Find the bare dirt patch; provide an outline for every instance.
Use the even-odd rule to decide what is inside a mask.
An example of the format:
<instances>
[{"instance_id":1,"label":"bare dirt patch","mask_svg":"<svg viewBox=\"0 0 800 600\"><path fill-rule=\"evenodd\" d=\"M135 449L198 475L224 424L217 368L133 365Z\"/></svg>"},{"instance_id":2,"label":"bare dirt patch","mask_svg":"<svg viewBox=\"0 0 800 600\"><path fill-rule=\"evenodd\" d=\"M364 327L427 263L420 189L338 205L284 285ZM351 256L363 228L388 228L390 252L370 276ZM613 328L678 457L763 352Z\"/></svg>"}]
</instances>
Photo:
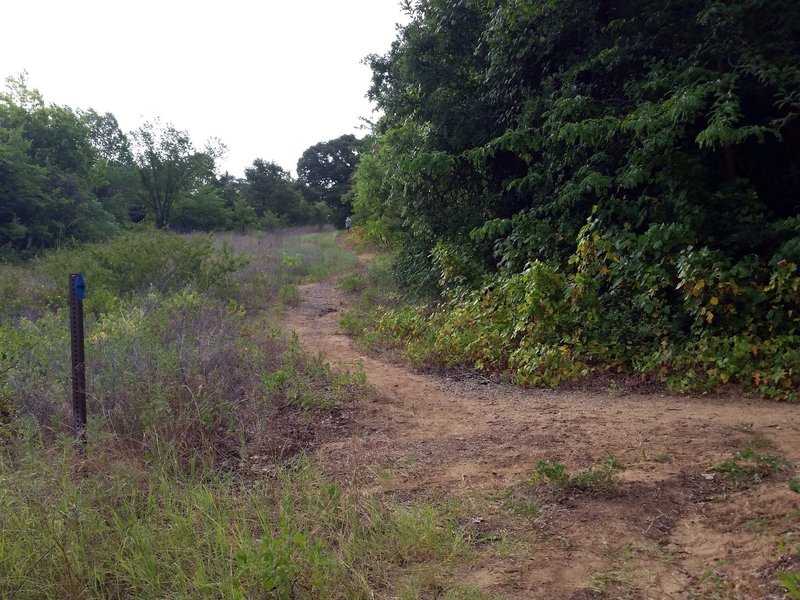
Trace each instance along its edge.
<instances>
[{"instance_id":1,"label":"bare dirt patch","mask_svg":"<svg viewBox=\"0 0 800 600\"><path fill-rule=\"evenodd\" d=\"M800 533L800 495L790 492L783 472L750 486L735 485L710 468L748 447L762 448L800 466L800 420L797 406L735 396L693 397L657 392L527 390L474 378L452 378L416 373L406 366L366 356L339 330L339 320L353 299L331 280L302 286L303 301L287 313L286 324L311 352L323 352L332 363L346 366L361 362L373 391L344 436L321 443L315 455L326 473L351 482L365 494L455 499L461 507L464 523L478 552L476 561L463 567L461 582L507 598L782 598L782 591L772 575L776 566L793 562ZM626 468L614 472L615 487L599 495L573 490L556 490L530 480L538 461L560 461L573 474L595 466L611 454Z\"/></svg>"}]
</instances>

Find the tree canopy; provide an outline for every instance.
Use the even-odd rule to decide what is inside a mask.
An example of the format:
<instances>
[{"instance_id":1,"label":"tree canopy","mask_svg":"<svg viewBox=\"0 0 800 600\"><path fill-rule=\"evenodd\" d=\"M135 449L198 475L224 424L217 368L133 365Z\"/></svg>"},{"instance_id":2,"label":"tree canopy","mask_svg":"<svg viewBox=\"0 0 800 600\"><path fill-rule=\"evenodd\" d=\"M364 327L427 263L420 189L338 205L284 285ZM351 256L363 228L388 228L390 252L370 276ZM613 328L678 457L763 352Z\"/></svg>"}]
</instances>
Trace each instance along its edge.
<instances>
[{"instance_id":1,"label":"tree canopy","mask_svg":"<svg viewBox=\"0 0 800 600\"><path fill-rule=\"evenodd\" d=\"M684 1L528 0L421 0L410 5L411 19L387 54L368 58L374 74L369 94L385 113L376 126L376 140L355 175L357 217L373 235L401 243L397 272L406 284L420 291L488 290L514 277L529 277L532 266L545 265L560 282L574 319L556 338L583 360L629 364L648 358L668 371L673 342L717 347L711 354L730 358L733 346L762 350L764 340L786 335L784 348L797 348L800 216L800 17L789 0ZM798 376L774 375L781 386Z\"/></svg>"},{"instance_id":2,"label":"tree canopy","mask_svg":"<svg viewBox=\"0 0 800 600\"><path fill-rule=\"evenodd\" d=\"M308 186L310 193L317 199L326 203L332 212L335 223L340 224L351 211L344 199L351 186L351 178L359 162L361 141L351 134L346 134L332 140L315 144L304 151L297 164L298 179Z\"/></svg>"}]
</instances>

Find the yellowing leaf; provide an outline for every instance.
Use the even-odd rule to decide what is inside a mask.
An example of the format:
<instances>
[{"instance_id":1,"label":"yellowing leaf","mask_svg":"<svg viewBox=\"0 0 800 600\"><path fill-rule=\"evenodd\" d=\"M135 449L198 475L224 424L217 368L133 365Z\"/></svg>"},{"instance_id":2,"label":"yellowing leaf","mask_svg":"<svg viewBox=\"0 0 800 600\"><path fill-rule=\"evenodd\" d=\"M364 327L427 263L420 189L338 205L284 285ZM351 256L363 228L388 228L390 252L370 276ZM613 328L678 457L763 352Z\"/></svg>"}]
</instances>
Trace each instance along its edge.
<instances>
[{"instance_id":1,"label":"yellowing leaf","mask_svg":"<svg viewBox=\"0 0 800 600\"><path fill-rule=\"evenodd\" d=\"M714 306L718 305L719 301L720 300L716 297L712 297L710 300L710 304L713 306Z\"/></svg>"},{"instance_id":2,"label":"yellowing leaf","mask_svg":"<svg viewBox=\"0 0 800 600\"><path fill-rule=\"evenodd\" d=\"M712 312L708 311L705 316L707 322L710 324L712 323L714 318L714 314Z\"/></svg>"}]
</instances>

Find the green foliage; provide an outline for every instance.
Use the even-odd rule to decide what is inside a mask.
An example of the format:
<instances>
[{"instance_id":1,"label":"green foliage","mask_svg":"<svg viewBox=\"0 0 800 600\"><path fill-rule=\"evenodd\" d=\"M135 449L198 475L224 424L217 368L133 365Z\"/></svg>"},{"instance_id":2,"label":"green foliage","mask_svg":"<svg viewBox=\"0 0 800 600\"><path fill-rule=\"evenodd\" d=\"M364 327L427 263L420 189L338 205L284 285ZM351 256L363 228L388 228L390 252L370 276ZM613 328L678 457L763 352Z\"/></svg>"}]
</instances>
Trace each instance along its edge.
<instances>
[{"instance_id":1,"label":"green foliage","mask_svg":"<svg viewBox=\"0 0 800 600\"><path fill-rule=\"evenodd\" d=\"M244 199L254 209L257 216L262 219L265 228L274 227L280 225L292 225L327 222L329 216L325 208L316 204L314 199L306 199L303 186L292 178L290 174L275 163L256 158L251 167L245 169L246 183L244 189Z\"/></svg>"},{"instance_id":2,"label":"green foliage","mask_svg":"<svg viewBox=\"0 0 800 600\"><path fill-rule=\"evenodd\" d=\"M681 391L712 390L731 382L773 398L795 399L800 381L799 337L793 332L795 313L775 292L785 272L780 264L759 289L750 287L749 294L759 294L773 320L775 334L765 338L760 330L762 323L754 315L744 320L741 334L727 334L712 314L729 310L732 315L742 313L726 297L726 289L741 290L740 283L725 281L707 284L704 277L687 277L680 288L685 290L681 305L667 309L666 303L647 292L625 293L625 302L611 297L619 292L597 295L599 280L612 270L601 266L591 278L582 264L579 272L566 276L542 263L533 262L519 273L498 275L478 289L460 291L446 301L426 309L407 307L384 315L378 322L378 332L405 348L406 355L418 364L464 364L492 373L502 373L519 384L551 386L585 376L597 369L630 369L656 378ZM688 334L669 323L669 319L693 323ZM581 245L575 262L582 262L581 253L588 253L589 244ZM700 306L697 294L708 294ZM702 292L710 284L713 292Z\"/></svg>"},{"instance_id":3,"label":"green foliage","mask_svg":"<svg viewBox=\"0 0 800 600\"><path fill-rule=\"evenodd\" d=\"M548 461L539 461L536 466L533 478L535 481L539 480L549 482L563 488L569 483L569 475L563 463Z\"/></svg>"},{"instance_id":4,"label":"green foliage","mask_svg":"<svg viewBox=\"0 0 800 600\"><path fill-rule=\"evenodd\" d=\"M343 290L350 293L363 292L367 284L363 275L357 273L355 274L346 275L338 279L338 287Z\"/></svg>"},{"instance_id":5,"label":"green foliage","mask_svg":"<svg viewBox=\"0 0 800 600\"><path fill-rule=\"evenodd\" d=\"M329 409L341 403L343 399L351 398L360 394L366 386L366 376L363 370L363 365L355 365L353 370L333 371L329 363L324 362L321 356L311 356L303 350L295 333L288 343L281 362L276 368L262 374L261 383L265 400L282 402L305 410L318 409Z\"/></svg>"},{"instance_id":6,"label":"green foliage","mask_svg":"<svg viewBox=\"0 0 800 600\"><path fill-rule=\"evenodd\" d=\"M301 301L301 295L299 289L296 285L289 284L285 284L279 289L278 298L280 303L286 306L297 306Z\"/></svg>"},{"instance_id":7,"label":"green foliage","mask_svg":"<svg viewBox=\"0 0 800 600\"><path fill-rule=\"evenodd\" d=\"M103 448L113 440L101 436L90 439L90 458L82 459L68 443L48 449L39 439L30 435L13 454L4 453L0 466L4 493L0 498L0 525L7 535L0 536L0 596L19 598L106 597L240 598L371 598L387 576L423 563L444 565L466 558L466 539L447 508L429 504L383 504L351 495L302 461L293 469L282 471L276 480L261 480L245 485L205 470L192 477L178 476L156 466L150 468L135 456ZM75 475L76 462L82 473Z\"/></svg>"},{"instance_id":8,"label":"green foliage","mask_svg":"<svg viewBox=\"0 0 800 600\"><path fill-rule=\"evenodd\" d=\"M71 239L87 241L103 239L117 231L119 223L103 203L103 194L98 189L97 180L105 165L94 146L91 129L83 117L68 107L46 106L39 92L27 88L25 76L6 78L6 92L0 94L0 247L8 246L18 251L57 245Z\"/></svg>"},{"instance_id":9,"label":"green foliage","mask_svg":"<svg viewBox=\"0 0 800 600\"><path fill-rule=\"evenodd\" d=\"M709 390L733 383L774 398L795 399L798 387L798 320L800 316L797 125L800 115L797 47L789 42L800 34L800 18L786 18L775 31L770 24L775 10L792 10L785 0L774 6L748 0L685 7L682 2L564 3L428 0L409 7L411 19L388 54L369 58L374 73L370 95L385 112L354 177L353 204L360 228L380 242L400 247L394 272L411 294L428 297L425 327L411 311L387 317L383 327L388 336L435 329L439 336L400 340L417 362L465 363L533 385L553 385L602 369L639 371L683 390Z\"/></svg>"},{"instance_id":10,"label":"green foliage","mask_svg":"<svg viewBox=\"0 0 800 600\"><path fill-rule=\"evenodd\" d=\"M795 599L800 599L800 572L778 572L776 576L781 585L785 588L789 597Z\"/></svg>"},{"instance_id":11,"label":"green foliage","mask_svg":"<svg viewBox=\"0 0 800 600\"><path fill-rule=\"evenodd\" d=\"M118 303L134 294L142 295L149 290L161 292L173 291L191 285L201 291L220 289L230 284L232 274L240 270L247 262L242 257L235 255L229 247L216 248L211 238L205 237L186 238L153 229L145 229L122 235L105 244L86 245L50 252L34 261L34 269L49 279L50 305L65 307L63 283L69 273L81 271L87 279L89 292L85 303L87 311L99 314L113 309Z\"/></svg>"},{"instance_id":12,"label":"green foliage","mask_svg":"<svg viewBox=\"0 0 800 600\"><path fill-rule=\"evenodd\" d=\"M761 483L765 479L776 476L792 469L791 463L785 458L770 452L761 452L753 448L747 449L735 452L729 459L711 466L710 469L721 474L723 478L738 487L747 487Z\"/></svg>"},{"instance_id":13,"label":"green foliage","mask_svg":"<svg viewBox=\"0 0 800 600\"><path fill-rule=\"evenodd\" d=\"M624 469L624 467L614 456L609 454L596 466L592 466L571 476L561 462L539 461L536 466L532 478L532 482L545 482L561 490L577 492L593 496L607 494L615 489L616 483L613 477L614 471Z\"/></svg>"},{"instance_id":14,"label":"green foliage","mask_svg":"<svg viewBox=\"0 0 800 600\"><path fill-rule=\"evenodd\" d=\"M90 309L85 324L90 423L87 447L79 449L71 436L71 417L65 402L70 370L67 319L61 297L25 314L4 315L0 327L0 596L12 598L146 597L159 598L372 598L394 578L405 579L422 567L444 574L442 580L469 557L467 537L451 507L430 503L389 502L352 493L320 475L300 456L262 457L265 440L285 437L322 411L352 401L362 393L366 379L359 364L342 373L304 350L297 341L270 330L270 304L279 295L277 281L295 285L300 278L333 271L334 236L311 236L285 231L270 235L227 236L228 245L220 247L207 237L184 237L148 229L118 237L109 244L81 246L50 252L35 262L8 267L16 280L2 294L39 294L38 287L25 289L28 281L52 272L62 290L67 270L87 264L88 301L105 290L107 301ZM355 259L340 249L339 263Z\"/></svg>"},{"instance_id":15,"label":"green foliage","mask_svg":"<svg viewBox=\"0 0 800 600\"><path fill-rule=\"evenodd\" d=\"M298 179L306 185L311 198L321 201L329 210L329 220L339 227L343 227L345 218L351 212L344 199L350 188L350 179L358 163L362 142L350 133L331 140L315 144L304 151L297 163Z\"/></svg>"},{"instance_id":16,"label":"green foliage","mask_svg":"<svg viewBox=\"0 0 800 600\"><path fill-rule=\"evenodd\" d=\"M171 224L177 229L207 231L218 229L225 229L234 227L233 218L238 219L234 226L240 230L246 229L253 224L245 212L241 211L235 217L227 210L224 199L213 186L204 186L176 200L171 219Z\"/></svg>"}]
</instances>

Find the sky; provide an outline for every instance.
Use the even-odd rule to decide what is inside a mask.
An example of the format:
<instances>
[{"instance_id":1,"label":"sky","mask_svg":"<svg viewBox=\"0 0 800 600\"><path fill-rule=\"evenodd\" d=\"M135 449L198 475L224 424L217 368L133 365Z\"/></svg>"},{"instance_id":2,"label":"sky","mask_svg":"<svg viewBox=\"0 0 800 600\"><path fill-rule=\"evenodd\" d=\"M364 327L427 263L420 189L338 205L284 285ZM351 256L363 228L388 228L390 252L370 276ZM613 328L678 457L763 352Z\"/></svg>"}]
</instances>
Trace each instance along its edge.
<instances>
[{"instance_id":1,"label":"sky","mask_svg":"<svg viewBox=\"0 0 800 600\"><path fill-rule=\"evenodd\" d=\"M27 71L29 86L38 89L48 103L113 113L124 131L134 130L142 121L156 117L188 131L196 146L201 148L209 137L219 137L229 148L220 168L240 177L255 158L274 161L293 173L302 152L311 145L349 133L363 136L361 117L373 120L377 117L365 96L370 83L370 69L360 61L370 53L385 54L396 36L396 23L406 21L397 0L115 0L6 0L2 7L3 31L0 40L0 79Z\"/></svg>"}]
</instances>

